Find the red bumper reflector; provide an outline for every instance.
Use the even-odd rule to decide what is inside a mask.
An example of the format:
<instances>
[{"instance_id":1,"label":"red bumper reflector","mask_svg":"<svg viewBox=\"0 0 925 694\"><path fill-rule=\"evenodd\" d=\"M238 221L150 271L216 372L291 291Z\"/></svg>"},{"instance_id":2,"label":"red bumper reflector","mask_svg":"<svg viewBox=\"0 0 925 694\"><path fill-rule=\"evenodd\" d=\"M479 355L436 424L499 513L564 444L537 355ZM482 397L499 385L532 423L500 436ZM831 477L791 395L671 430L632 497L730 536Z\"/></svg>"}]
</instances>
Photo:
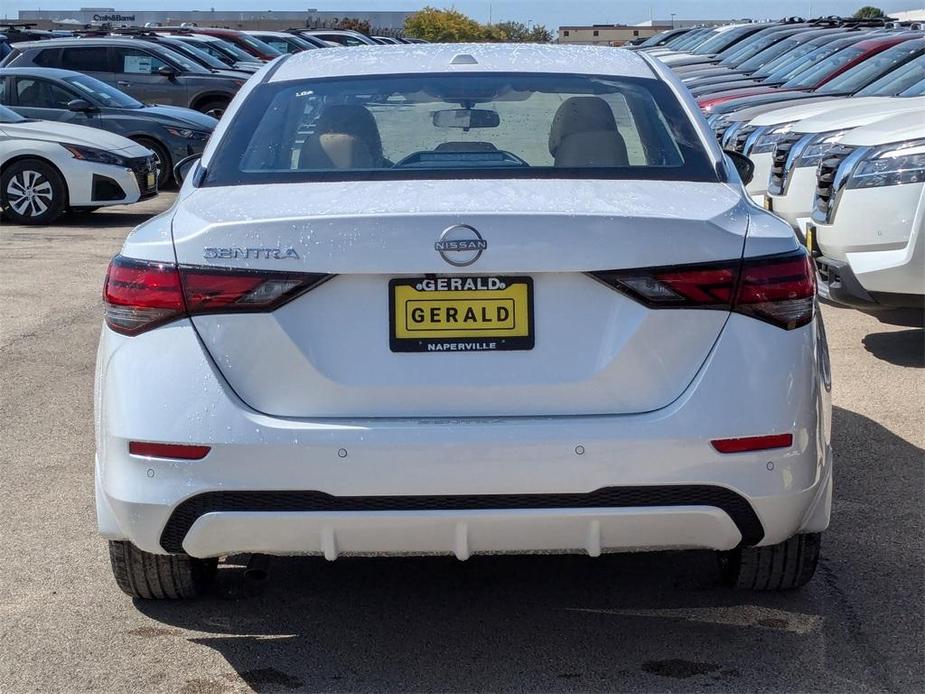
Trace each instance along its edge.
<instances>
[{"instance_id":1,"label":"red bumper reflector","mask_svg":"<svg viewBox=\"0 0 925 694\"><path fill-rule=\"evenodd\" d=\"M714 448L721 453L737 453L791 447L793 442L793 434L782 434L748 437L741 438L721 439L711 441Z\"/></svg>"},{"instance_id":2,"label":"red bumper reflector","mask_svg":"<svg viewBox=\"0 0 925 694\"><path fill-rule=\"evenodd\" d=\"M186 445L182 444L141 442L131 441L129 445L129 454L148 457L190 460L198 460L204 458L211 450L209 446Z\"/></svg>"}]
</instances>

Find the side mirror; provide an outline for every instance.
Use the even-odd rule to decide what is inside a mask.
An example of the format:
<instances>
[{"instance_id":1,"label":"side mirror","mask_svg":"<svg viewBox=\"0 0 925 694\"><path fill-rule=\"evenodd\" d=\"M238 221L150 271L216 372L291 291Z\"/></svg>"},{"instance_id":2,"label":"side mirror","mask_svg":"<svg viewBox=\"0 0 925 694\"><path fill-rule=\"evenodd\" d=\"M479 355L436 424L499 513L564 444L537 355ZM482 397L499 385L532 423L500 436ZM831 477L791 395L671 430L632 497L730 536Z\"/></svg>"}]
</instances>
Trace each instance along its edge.
<instances>
[{"instance_id":1,"label":"side mirror","mask_svg":"<svg viewBox=\"0 0 925 694\"><path fill-rule=\"evenodd\" d=\"M166 65L162 65L162 66L158 68L157 73L162 76L164 76L171 79L175 77L177 73L174 69Z\"/></svg>"},{"instance_id":2,"label":"side mirror","mask_svg":"<svg viewBox=\"0 0 925 694\"><path fill-rule=\"evenodd\" d=\"M746 156L738 152L724 149L724 153L731 162L741 178L744 185L748 185L753 180L755 167L754 163Z\"/></svg>"},{"instance_id":3,"label":"side mirror","mask_svg":"<svg viewBox=\"0 0 925 694\"><path fill-rule=\"evenodd\" d=\"M201 156L200 154L193 154L182 159L176 163L173 169L174 178L178 185L181 185L188 175L196 166Z\"/></svg>"},{"instance_id":4,"label":"side mirror","mask_svg":"<svg viewBox=\"0 0 925 694\"><path fill-rule=\"evenodd\" d=\"M76 112L89 113L97 110L97 108L84 99L75 99L67 102L67 108L69 111Z\"/></svg>"}]
</instances>

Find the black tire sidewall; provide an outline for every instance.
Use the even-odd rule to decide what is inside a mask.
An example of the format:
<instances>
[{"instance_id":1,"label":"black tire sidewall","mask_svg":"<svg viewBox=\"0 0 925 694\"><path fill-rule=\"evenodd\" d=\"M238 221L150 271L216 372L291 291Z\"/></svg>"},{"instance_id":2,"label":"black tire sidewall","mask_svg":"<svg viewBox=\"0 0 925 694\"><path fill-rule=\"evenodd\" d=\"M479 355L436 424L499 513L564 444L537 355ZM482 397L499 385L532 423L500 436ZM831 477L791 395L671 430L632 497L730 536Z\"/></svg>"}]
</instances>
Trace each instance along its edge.
<instances>
[{"instance_id":1,"label":"black tire sidewall","mask_svg":"<svg viewBox=\"0 0 925 694\"><path fill-rule=\"evenodd\" d=\"M157 184L159 189L163 188L173 182L172 161L168 150L163 144L156 140L143 136L132 138L131 139L138 144L151 150L155 151L161 162L161 173L158 179Z\"/></svg>"},{"instance_id":2,"label":"black tire sidewall","mask_svg":"<svg viewBox=\"0 0 925 694\"><path fill-rule=\"evenodd\" d=\"M67 202L68 189L64 179L55 167L41 159L33 158L27 158L5 165L0 176L0 207L5 218L14 223L29 225L41 225L50 224L62 214L67 208ZM10 180L18 173L24 170L34 170L39 172L49 181L52 186L54 196L51 204L46 212L36 217L25 217L16 212L9 204L6 191Z\"/></svg>"},{"instance_id":3,"label":"black tire sidewall","mask_svg":"<svg viewBox=\"0 0 925 694\"><path fill-rule=\"evenodd\" d=\"M199 105L197 109L200 113L208 114L211 110L219 108L224 112L228 107L230 100L218 98L209 100Z\"/></svg>"}]
</instances>

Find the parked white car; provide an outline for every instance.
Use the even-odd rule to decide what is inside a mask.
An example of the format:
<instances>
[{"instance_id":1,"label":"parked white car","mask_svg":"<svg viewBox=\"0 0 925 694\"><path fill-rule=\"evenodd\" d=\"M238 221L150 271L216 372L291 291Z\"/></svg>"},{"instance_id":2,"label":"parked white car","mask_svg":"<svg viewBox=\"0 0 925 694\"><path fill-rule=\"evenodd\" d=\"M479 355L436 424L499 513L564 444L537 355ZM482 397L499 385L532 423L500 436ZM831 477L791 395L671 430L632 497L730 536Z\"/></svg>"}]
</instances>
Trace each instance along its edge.
<instances>
[{"instance_id":1,"label":"parked white car","mask_svg":"<svg viewBox=\"0 0 925 694\"><path fill-rule=\"evenodd\" d=\"M817 167L826 157L830 149L842 141L852 129L865 126L904 113L913 112L919 114L925 123L925 97L903 98L905 97L879 98L876 103L850 103L840 109L795 122L790 126L786 137L778 140L771 158L771 169L764 206L797 228L799 218L809 217L813 207Z\"/></svg>"},{"instance_id":2,"label":"parked white car","mask_svg":"<svg viewBox=\"0 0 925 694\"><path fill-rule=\"evenodd\" d=\"M840 303L868 309L899 307L925 308L925 235L922 228L925 215L925 120L920 112L910 112L850 131L819 165L817 172L817 192L811 219L801 221L808 245L816 256L820 295Z\"/></svg>"},{"instance_id":3,"label":"parked white car","mask_svg":"<svg viewBox=\"0 0 925 694\"><path fill-rule=\"evenodd\" d=\"M39 225L51 223L68 209L95 209L99 207L132 203L157 195L157 177L154 153L129 139L100 129L52 121L26 119L0 105L0 201L5 218L14 223Z\"/></svg>"},{"instance_id":4,"label":"parked white car","mask_svg":"<svg viewBox=\"0 0 925 694\"><path fill-rule=\"evenodd\" d=\"M779 144L783 147L793 146L797 138L792 132L794 125L813 117L823 122L827 117L869 107L875 113L882 109L885 114L894 109L903 110L903 103L886 99L922 96L925 92L925 58L919 57L897 67L863 89L851 98L821 96L811 99L802 99L788 106L769 104L748 108L728 114L712 116L708 121L725 148L740 152L749 157L755 165L755 175L746 188L758 204L764 204L772 169L776 175L780 175L783 162L775 168L772 155Z\"/></svg>"},{"instance_id":5,"label":"parked white car","mask_svg":"<svg viewBox=\"0 0 925 694\"><path fill-rule=\"evenodd\" d=\"M105 319L97 366L97 507L100 532L109 540L114 576L124 592L143 598L190 597L203 588L219 557L232 553L366 555L580 552L701 548L717 550L730 585L772 591L798 587L811 579L830 514L832 467L828 357L810 258L785 222L749 202L732 159L724 156L685 89L666 67L640 53L587 46L431 44L302 52L277 60L257 73L234 99L170 211L135 229L111 264L105 286Z\"/></svg>"}]
</instances>

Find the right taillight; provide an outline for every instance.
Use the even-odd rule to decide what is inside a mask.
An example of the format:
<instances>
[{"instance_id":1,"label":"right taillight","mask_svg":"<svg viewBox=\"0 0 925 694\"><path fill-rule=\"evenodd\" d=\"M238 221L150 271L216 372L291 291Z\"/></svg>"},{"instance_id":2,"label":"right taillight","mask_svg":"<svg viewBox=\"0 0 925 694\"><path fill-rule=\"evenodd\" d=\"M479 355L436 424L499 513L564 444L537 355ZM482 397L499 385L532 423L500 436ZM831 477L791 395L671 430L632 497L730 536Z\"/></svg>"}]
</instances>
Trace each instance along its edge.
<instances>
[{"instance_id":1,"label":"right taillight","mask_svg":"<svg viewBox=\"0 0 925 694\"><path fill-rule=\"evenodd\" d=\"M801 251L793 255L743 260L735 302L733 307L734 311L761 319L789 330L805 325L811 321L814 314L816 285L813 264L807 253Z\"/></svg>"},{"instance_id":2,"label":"right taillight","mask_svg":"<svg viewBox=\"0 0 925 694\"><path fill-rule=\"evenodd\" d=\"M324 282L331 275L311 273L298 273L191 266L178 266L174 264L139 260L117 256L111 261L104 286L105 321L112 330L127 335L137 334L181 317L206 314L272 311L292 299Z\"/></svg>"},{"instance_id":3,"label":"right taillight","mask_svg":"<svg viewBox=\"0 0 925 694\"><path fill-rule=\"evenodd\" d=\"M593 277L652 308L694 308L728 310L751 316L789 330L805 325L813 319L815 302L815 277L811 261L804 250L791 253L703 264L656 268L592 272Z\"/></svg>"}]
</instances>

